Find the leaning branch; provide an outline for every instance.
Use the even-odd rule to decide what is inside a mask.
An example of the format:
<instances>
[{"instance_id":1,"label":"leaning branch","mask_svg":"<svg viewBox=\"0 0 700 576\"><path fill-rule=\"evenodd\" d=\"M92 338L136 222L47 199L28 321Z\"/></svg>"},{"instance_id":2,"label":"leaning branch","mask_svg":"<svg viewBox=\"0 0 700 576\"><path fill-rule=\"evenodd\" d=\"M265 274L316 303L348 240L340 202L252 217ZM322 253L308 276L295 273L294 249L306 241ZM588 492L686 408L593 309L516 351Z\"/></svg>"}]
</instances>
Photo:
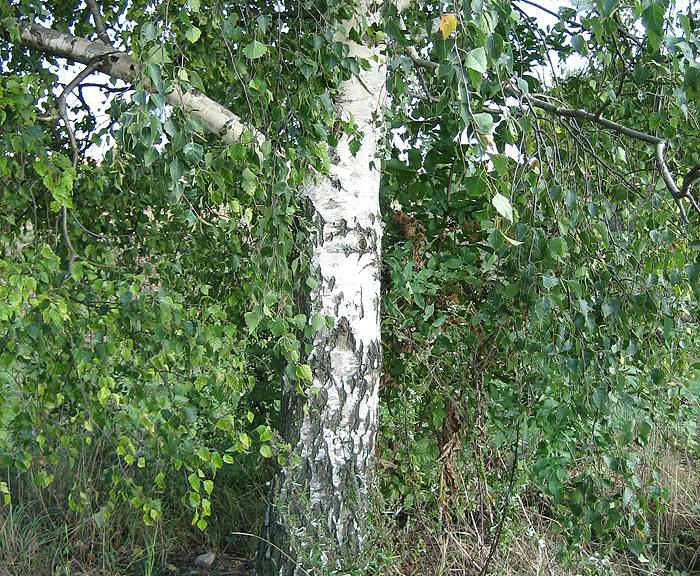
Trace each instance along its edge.
<instances>
[{"instance_id":1,"label":"leaning branch","mask_svg":"<svg viewBox=\"0 0 700 576\"><path fill-rule=\"evenodd\" d=\"M561 107L510 87L505 90L507 94L521 101L525 101L530 105L560 117L572 118L586 121L597 124L622 135L654 145L656 163L667 188L678 207L683 221L687 221L685 210L681 200L686 199L696 211L700 214L700 206L689 190L691 184L700 177L700 166L692 169L684 179L682 189L678 187L668 167L665 155L666 141L656 136L633 129L586 110ZM415 48L411 45L407 50L408 55L416 67L434 70L438 67L437 63L420 57Z\"/></svg>"},{"instance_id":2,"label":"leaning branch","mask_svg":"<svg viewBox=\"0 0 700 576\"><path fill-rule=\"evenodd\" d=\"M520 92L512 88L507 88L507 94L527 102L532 106L543 110L557 116L582 120L597 124L622 135L654 145L656 163L666 186L672 197L678 206L683 219L687 220L681 200L685 198L690 202L694 209L700 212L700 208L694 198L689 192L688 187L683 185L683 189L679 189L668 167L665 155L666 141L656 136L633 129L583 109L576 109L561 107L531 95Z\"/></svg>"},{"instance_id":3,"label":"leaning branch","mask_svg":"<svg viewBox=\"0 0 700 576\"><path fill-rule=\"evenodd\" d=\"M20 22L20 38L23 45L54 56L65 58L70 61L82 63L87 65L93 62L99 62L98 69L112 77L134 85L140 82L147 89L152 89L146 79L142 78L140 64L129 55L99 41L94 41L64 33L35 24ZM166 97L167 102L173 106L182 108L188 113L199 119L208 131L220 137L227 143L239 142L244 133L251 133L258 144L262 144L264 137L257 129L243 123L239 117L220 104L198 91L185 88L175 82Z\"/></svg>"}]
</instances>

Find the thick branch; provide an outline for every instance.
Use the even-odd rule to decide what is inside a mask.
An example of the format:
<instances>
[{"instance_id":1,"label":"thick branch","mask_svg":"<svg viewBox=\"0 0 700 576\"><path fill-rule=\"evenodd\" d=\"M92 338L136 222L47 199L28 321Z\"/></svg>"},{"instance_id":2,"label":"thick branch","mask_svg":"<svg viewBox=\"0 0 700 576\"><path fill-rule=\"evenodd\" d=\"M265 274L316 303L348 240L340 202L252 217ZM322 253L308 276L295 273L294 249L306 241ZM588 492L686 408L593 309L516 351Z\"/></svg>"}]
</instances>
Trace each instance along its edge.
<instances>
[{"instance_id":1,"label":"thick branch","mask_svg":"<svg viewBox=\"0 0 700 576\"><path fill-rule=\"evenodd\" d=\"M51 55L86 64L99 61L99 70L114 78L122 80L130 84L141 82L145 88L150 89L149 81L141 77L141 68L139 63L126 53L118 51L102 42L92 41L30 23L20 23L20 39L24 45ZM264 140L264 136L254 128L244 124L239 117L220 104L196 90L182 88L180 84L174 83L171 90L166 96L167 102L173 106L180 107L193 116L199 119L208 131L220 137L227 143L234 143L239 141L245 132L251 132L260 145Z\"/></svg>"}]
</instances>

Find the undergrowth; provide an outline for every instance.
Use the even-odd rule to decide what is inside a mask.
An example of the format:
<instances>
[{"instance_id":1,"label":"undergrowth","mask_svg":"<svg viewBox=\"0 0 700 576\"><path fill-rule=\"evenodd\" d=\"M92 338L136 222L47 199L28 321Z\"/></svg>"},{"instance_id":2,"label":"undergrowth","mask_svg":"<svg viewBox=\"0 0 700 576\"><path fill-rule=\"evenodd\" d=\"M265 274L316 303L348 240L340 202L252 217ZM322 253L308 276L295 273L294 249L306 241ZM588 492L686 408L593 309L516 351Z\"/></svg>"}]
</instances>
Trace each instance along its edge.
<instances>
[{"instance_id":1,"label":"undergrowth","mask_svg":"<svg viewBox=\"0 0 700 576\"><path fill-rule=\"evenodd\" d=\"M233 532L257 534L264 511L267 469L251 470L239 466L229 472L221 488L213 493L213 514L209 529L204 532L192 525L191 514L183 503L186 495L177 489L182 484L173 481L168 499L164 499L162 519L151 526L145 524L140 513L132 507L120 506L106 516L103 510L85 509L80 512L72 512L67 505L70 483L57 481L49 488L37 488L25 477L18 477L7 471L12 497L11 502L0 509L0 576L78 576L152 576L177 573L191 567L193 559L199 554L214 551L221 557L249 559L253 557L256 545L254 539L234 535Z\"/></svg>"},{"instance_id":2,"label":"undergrowth","mask_svg":"<svg viewBox=\"0 0 700 576\"><path fill-rule=\"evenodd\" d=\"M392 576L450 575L648 576L700 574L700 475L697 468L697 454L672 447L658 435L645 451L644 472L657 478L662 504L650 522L652 535L646 563L609 542L575 542L557 519L556 509L540 494L533 494L527 483L515 483L506 496L496 483L482 486L483 498L475 489L478 470L471 445L461 446L450 455L451 483L425 477L419 468L403 466L404 495L397 497L386 491L374 501L373 535L366 564L344 574L372 574ZM162 521L147 527L136 509L121 506L105 518L98 509L72 513L65 504L70 490L69 478L60 474L50 489L36 487L26 478L8 477L13 501L0 509L0 576L141 576L189 573L195 555L214 550L219 556L252 559L257 543L254 537L235 536L234 532L256 534L266 501L266 474L238 467L215 493L214 514L208 530L204 532L191 525L191 516L181 502L184 495L173 491L164 503ZM385 481L397 472L390 461L380 458L378 480ZM434 466L437 475L444 478L445 459ZM495 453L492 462L509 464Z\"/></svg>"},{"instance_id":3,"label":"undergrowth","mask_svg":"<svg viewBox=\"0 0 700 576\"><path fill-rule=\"evenodd\" d=\"M541 494L533 497L527 484L516 485L506 497L496 489L487 488L483 502L475 496L472 479L477 473L469 446L455 455L451 465L460 471L457 482L448 488L435 486L429 495L423 494L422 503L406 506L405 498L383 500L383 508L377 515L376 573L398 576L447 575L482 576L486 574L509 576L539 575L558 576L612 576L691 575L700 574L700 474L695 453L662 447L660 439L645 451L647 458L642 466L657 478L662 497L658 512L650 520L649 557L642 560L620 546L620 541L574 541L563 525L558 521L556 511ZM419 475L405 477L416 494ZM619 530L620 539L625 537L624 530Z\"/></svg>"}]
</instances>

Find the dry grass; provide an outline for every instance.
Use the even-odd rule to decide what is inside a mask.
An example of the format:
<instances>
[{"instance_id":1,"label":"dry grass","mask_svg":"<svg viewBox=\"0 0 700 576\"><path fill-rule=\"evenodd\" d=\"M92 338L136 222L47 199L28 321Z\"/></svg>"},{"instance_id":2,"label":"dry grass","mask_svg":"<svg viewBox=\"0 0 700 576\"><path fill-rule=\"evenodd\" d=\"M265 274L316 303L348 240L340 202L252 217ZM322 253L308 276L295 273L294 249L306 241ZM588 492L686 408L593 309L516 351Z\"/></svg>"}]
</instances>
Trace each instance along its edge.
<instances>
[{"instance_id":1,"label":"dry grass","mask_svg":"<svg viewBox=\"0 0 700 576\"><path fill-rule=\"evenodd\" d=\"M598 551L590 544L583 546L564 564L557 553L566 542L561 527L552 519L546 506L541 508L516 496L511 497L508 517L501 531L498 545L494 546L494 536L497 532L500 502L492 506L480 521L468 513L458 519L459 497L475 501L473 487L466 486L462 477L458 491L462 495L442 499L442 504L432 511L422 510L412 512L406 519L405 525L399 528L395 518L385 516L380 531L382 540L391 544L384 547L385 565L376 573L397 576L483 576L487 574L495 576L625 576L700 575L700 474L698 465L689 455L670 449L661 449L658 443L648 449L647 474L657 469L658 481L666 496L667 506L657 516L651 526L654 556L649 563L641 563L631 554Z\"/></svg>"},{"instance_id":2,"label":"dry grass","mask_svg":"<svg viewBox=\"0 0 700 576\"><path fill-rule=\"evenodd\" d=\"M232 559L253 557L255 541L230 536L233 530L257 533L265 502L261 478L250 478L250 482L232 482L229 486L222 483L214 493L213 510L209 530L203 533L191 526L192 512L175 497L163 505L164 518L155 528L144 525L140 513L127 505L119 506L106 521L101 521L95 510L87 509L80 513L68 511L67 496L59 482L51 487L50 494L25 482L14 481L12 505L0 507L0 576L171 576L181 573L175 568L191 568L193 559L203 552L214 551L219 555L218 567L226 566L225 574L239 574Z\"/></svg>"},{"instance_id":3,"label":"dry grass","mask_svg":"<svg viewBox=\"0 0 700 576\"><path fill-rule=\"evenodd\" d=\"M700 574L700 465L687 454L675 453L670 450L662 450L659 462L660 483L668 492L666 509L657 517L654 532L657 543L656 551L658 563L691 573Z\"/></svg>"}]
</instances>

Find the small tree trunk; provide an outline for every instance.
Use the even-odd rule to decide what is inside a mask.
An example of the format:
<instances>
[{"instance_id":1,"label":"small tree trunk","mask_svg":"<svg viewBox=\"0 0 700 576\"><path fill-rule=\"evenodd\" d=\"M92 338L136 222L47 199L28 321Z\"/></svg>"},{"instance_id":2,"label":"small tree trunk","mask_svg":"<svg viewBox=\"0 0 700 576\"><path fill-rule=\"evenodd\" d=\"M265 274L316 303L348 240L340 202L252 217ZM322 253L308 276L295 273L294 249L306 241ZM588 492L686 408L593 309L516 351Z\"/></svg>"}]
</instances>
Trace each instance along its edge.
<instances>
[{"instance_id":1,"label":"small tree trunk","mask_svg":"<svg viewBox=\"0 0 700 576\"><path fill-rule=\"evenodd\" d=\"M343 83L337 104L342 114L351 115L364 135L360 151L353 157L346 141L340 141L331 174L307 190L306 197L314 224L311 268L318 285L311 293L311 314L320 312L335 319L334 327L316 333L309 361L313 372L313 382L304 397L285 382L282 415L286 434L301 462L283 468L274 485L257 560L259 576L287 576L304 574L303 568L321 565L332 567L348 565L357 559L366 539L367 498L377 431L378 390L381 362L380 317L380 257L382 226L379 210L379 170L370 166L375 159L380 136L373 125L372 114L378 110L386 79L386 69L371 58L379 52L350 42L351 54L367 58L372 64L371 69Z\"/></svg>"}]
</instances>

